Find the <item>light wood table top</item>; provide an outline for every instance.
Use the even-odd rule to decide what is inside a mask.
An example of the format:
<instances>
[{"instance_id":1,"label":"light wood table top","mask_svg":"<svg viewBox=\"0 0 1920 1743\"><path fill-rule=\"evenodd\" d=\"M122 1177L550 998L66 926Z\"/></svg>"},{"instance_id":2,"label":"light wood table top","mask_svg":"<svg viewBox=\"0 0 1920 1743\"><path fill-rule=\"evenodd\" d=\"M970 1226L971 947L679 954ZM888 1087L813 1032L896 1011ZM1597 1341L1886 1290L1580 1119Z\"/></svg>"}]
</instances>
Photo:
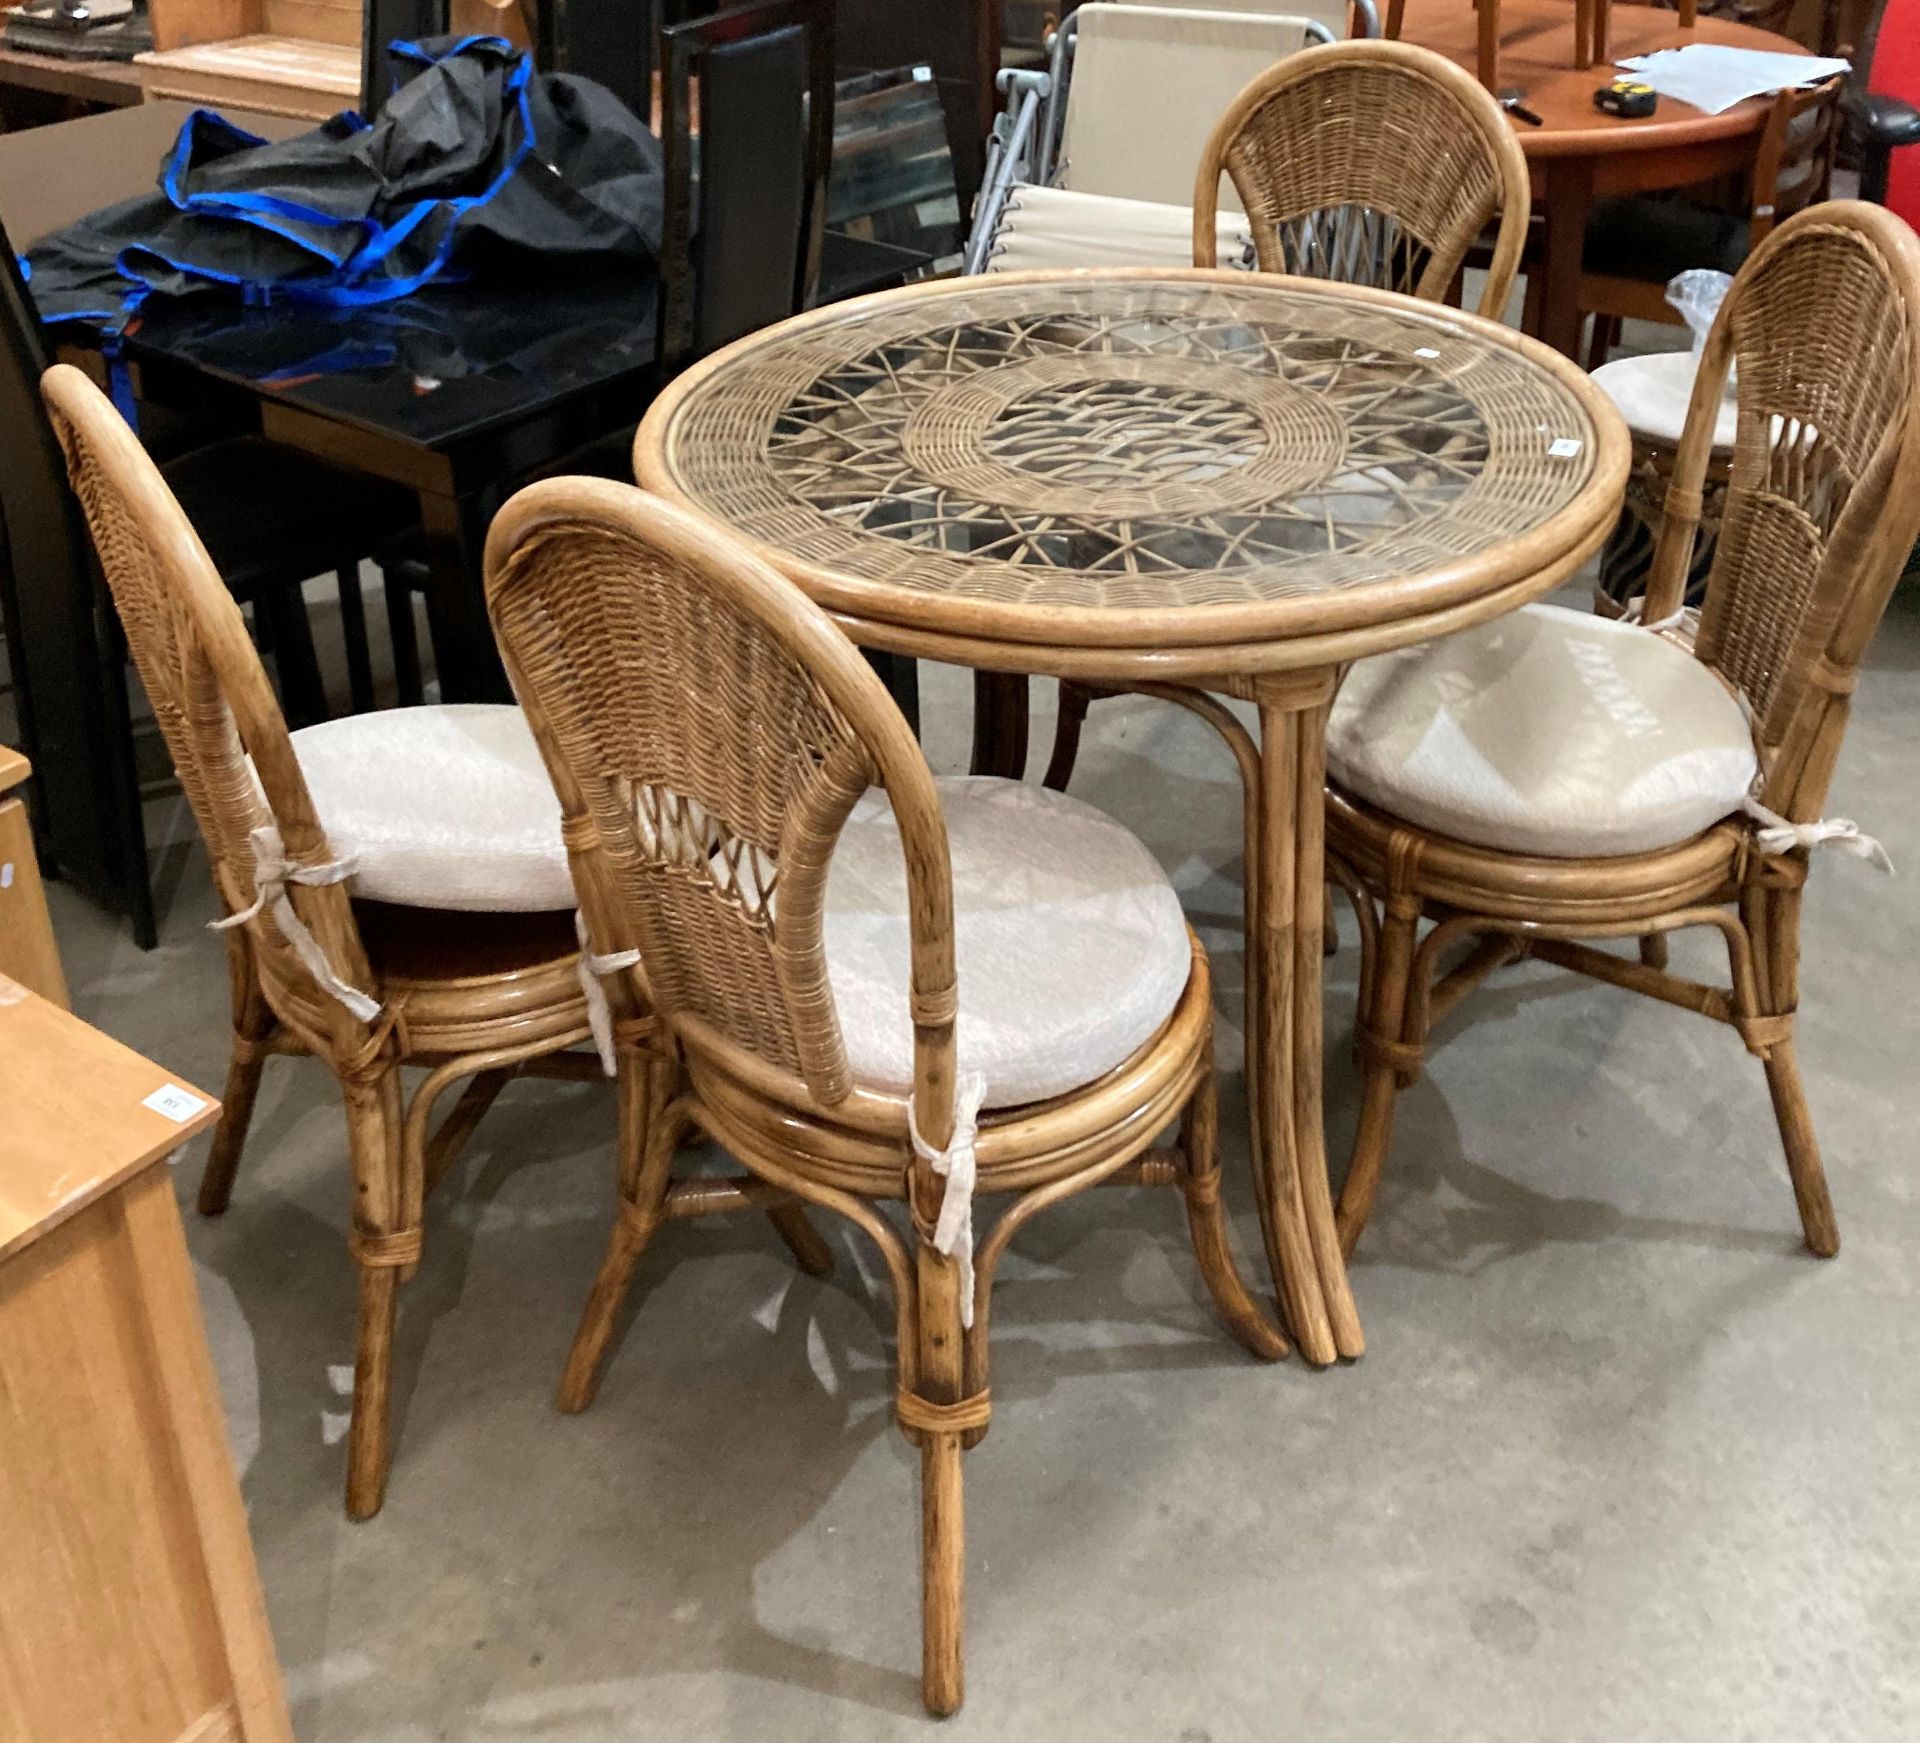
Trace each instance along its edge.
<instances>
[{"instance_id":1,"label":"light wood table top","mask_svg":"<svg viewBox=\"0 0 1920 1743\"><path fill-rule=\"evenodd\" d=\"M5 1137L0 1143L0 1260L61 1225L132 1175L210 1126L220 1113L217 1101L68 1013L0 975L0 1107L4 1107ZM175 1113L148 1105L156 1096Z\"/></svg>"}]
</instances>

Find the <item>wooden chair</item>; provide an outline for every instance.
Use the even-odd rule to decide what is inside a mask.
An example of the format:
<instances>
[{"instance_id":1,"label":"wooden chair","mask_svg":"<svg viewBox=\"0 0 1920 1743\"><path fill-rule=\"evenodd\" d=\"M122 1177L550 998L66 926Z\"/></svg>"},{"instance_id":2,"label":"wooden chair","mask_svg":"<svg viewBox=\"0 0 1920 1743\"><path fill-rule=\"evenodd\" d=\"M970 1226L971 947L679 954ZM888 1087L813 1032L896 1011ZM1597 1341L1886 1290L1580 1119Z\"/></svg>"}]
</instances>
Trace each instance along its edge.
<instances>
[{"instance_id":1,"label":"wooden chair","mask_svg":"<svg viewBox=\"0 0 1920 1743\"><path fill-rule=\"evenodd\" d=\"M397 1288L422 1257L424 1199L512 1075L597 1076L601 1063L571 1051L595 1034L593 979L578 947L557 811L518 711L510 706L392 710L290 734L230 595L162 477L105 397L78 370L58 365L45 377L44 396L138 667L202 835L226 918L235 1033L223 1112L199 1189L203 1215L225 1210L267 1057L312 1053L337 1076L345 1102L355 1198L349 1246L361 1276L346 1508L356 1520L379 1510L389 1465L388 1418ZM649 1022L630 1006L617 1026L602 1025L627 1130L638 1131ZM778 1216L812 1263L825 1257L794 1211ZM446 1091L470 1078L459 1102L431 1138L428 1122ZM409 1102L402 1097L401 1066L427 1070ZM472 819L464 836L448 826L460 814Z\"/></svg>"},{"instance_id":2,"label":"wooden chair","mask_svg":"<svg viewBox=\"0 0 1920 1743\"><path fill-rule=\"evenodd\" d=\"M1524 953L1731 1024L1765 1069L1808 1246L1828 1257L1839 1239L1795 1052L1800 910L1811 848L1831 840L1869 858L1878 850L1848 823L1820 820L1862 657L1920 528L1920 242L1882 208L1849 202L1820 205L1781 225L1744 266L1705 348L1644 613L1657 626L1678 611L1723 387L1737 369L1738 438L1719 544L1695 638L1674 637L1541 605L1439 643L1359 663L1336 701L1330 740L1329 849L1348 869L1366 941L1359 1042L1364 1074L1362 1110L1338 1220L1350 1250L1371 1210L1398 1090L1419 1076L1432 1023L1495 967ZM1719 931L1730 957L1730 987L1706 986L1666 970L1665 935L1702 925ZM1639 939L1638 961L1599 948L1606 939ZM1413 739L1451 746L1444 758L1421 757Z\"/></svg>"},{"instance_id":3,"label":"wooden chair","mask_svg":"<svg viewBox=\"0 0 1920 1743\"><path fill-rule=\"evenodd\" d=\"M962 1452L989 1424L987 1319L993 1275L1011 1237L1034 1213L1103 1182L1173 1183L1182 1190L1203 1274L1227 1325L1257 1355L1285 1353L1235 1271L1220 1209L1208 966L1157 863L1118 825L1076 802L1010 781L935 781L897 708L851 642L795 587L714 527L628 486L566 478L535 484L507 504L488 539L487 598L503 654L559 793L589 937L605 961L637 961L683 1075L660 1083L649 1127L625 1130L620 1213L560 1386L563 1410L590 1403L618 1308L646 1242L689 1196L755 1203L782 1191L845 1215L879 1246L897 1296L898 1421L921 1451L923 1523L923 1697L944 1714L962 1703ZM671 1180L675 1146L690 1125L713 1137L750 1170L733 1183ZM973 1192L1014 1198L973 1254ZM642 1009L637 976L607 989L623 1022ZM878 1205L905 1199L912 1231L904 1239Z\"/></svg>"},{"instance_id":4,"label":"wooden chair","mask_svg":"<svg viewBox=\"0 0 1920 1743\"><path fill-rule=\"evenodd\" d=\"M1218 188L1227 175L1246 211L1261 270L1356 283L1439 301L1449 299L1469 250L1490 226L1496 238L1478 306L1480 314L1498 320L1506 308L1527 235L1531 202L1529 171L1509 123L1492 98L1464 70L1429 50L1405 43L1364 40L1318 47L1291 57L1254 79L1220 117L1201 156L1192 202L1194 265L1216 266ZM1071 777L1093 688L1063 682L1046 785L1063 790ZM976 689L988 698L981 711L1008 712L1000 691L1018 685L1024 719L1024 680L997 678Z\"/></svg>"},{"instance_id":5,"label":"wooden chair","mask_svg":"<svg viewBox=\"0 0 1920 1743\"><path fill-rule=\"evenodd\" d=\"M1578 306L1595 317L1587 367L1595 370L1605 363L1625 317L1676 325L1681 319L1664 294L1673 276L1692 267L1733 271L1779 222L1829 196L1843 117L1840 101L1846 81L1838 76L1814 87L1777 93L1759 143L1740 210L1729 210L1695 199L1625 196L1597 202L1588 224Z\"/></svg>"},{"instance_id":6,"label":"wooden chair","mask_svg":"<svg viewBox=\"0 0 1920 1743\"><path fill-rule=\"evenodd\" d=\"M1608 63L1610 52L1610 16L1612 0L1572 0L1574 19L1574 66L1581 70ZM1501 88L1499 73L1500 19L1499 0L1474 0L1478 21L1476 75L1487 91L1497 95ZM1384 36L1398 41L1404 20L1405 0L1389 0ZM1676 0L1683 28L1694 28L1699 9L1699 0Z\"/></svg>"}]
</instances>

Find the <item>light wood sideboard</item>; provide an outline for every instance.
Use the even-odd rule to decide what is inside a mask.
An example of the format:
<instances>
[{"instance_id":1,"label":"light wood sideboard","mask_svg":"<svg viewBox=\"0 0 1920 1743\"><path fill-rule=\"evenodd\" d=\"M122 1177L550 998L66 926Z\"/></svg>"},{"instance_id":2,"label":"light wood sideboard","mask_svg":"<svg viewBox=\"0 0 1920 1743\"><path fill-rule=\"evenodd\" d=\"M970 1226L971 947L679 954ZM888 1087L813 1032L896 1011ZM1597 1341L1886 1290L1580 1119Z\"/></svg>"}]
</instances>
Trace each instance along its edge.
<instances>
[{"instance_id":1,"label":"light wood sideboard","mask_svg":"<svg viewBox=\"0 0 1920 1743\"><path fill-rule=\"evenodd\" d=\"M218 1117L215 1101L11 980L0 976L0 1443L0 1743L292 1743L292 1734L166 1156Z\"/></svg>"}]
</instances>

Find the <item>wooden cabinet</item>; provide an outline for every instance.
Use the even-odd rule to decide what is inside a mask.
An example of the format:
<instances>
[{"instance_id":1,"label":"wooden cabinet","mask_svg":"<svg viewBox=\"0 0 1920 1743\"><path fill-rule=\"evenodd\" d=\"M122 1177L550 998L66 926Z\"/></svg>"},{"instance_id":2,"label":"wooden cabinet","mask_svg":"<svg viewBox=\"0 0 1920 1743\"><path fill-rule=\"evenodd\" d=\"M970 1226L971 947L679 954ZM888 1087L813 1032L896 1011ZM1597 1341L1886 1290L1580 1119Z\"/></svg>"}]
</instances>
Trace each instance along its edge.
<instances>
[{"instance_id":1,"label":"wooden cabinet","mask_svg":"<svg viewBox=\"0 0 1920 1743\"><path fill-rule=\"evenodd\" d=\"M149 0L155 50L136 59L147 95L319 121L359 104L361 95L363 0ZM450 30L456 34L496 34L525 47L530 39L518 5L481 0L449 0Z\"/></svg>"},{"instance_id":2,"label":"wooden cabinet","mask_svg":"<svg viewBox=\"0 0 1920 1743\"><path fill-rule=\"evenodd\" d=\"M177 1207L163 1158L217 1117L215 1102L9 979L0 985L0 1419L0 1743L293 1743Z\"/></svg>"},{"instance_id":3,"label":"wooden cabinet","mask_svg":"<svg viewBox=\"0 0 1920 1743\"><path fill-rule=\"evenodd\" d=\"M63 1008L67 1002L67 991L46 902L26 807L18 791L32 771L25 756L0 745L0 975L6 975Z\"/></svg>"}]
</instances>

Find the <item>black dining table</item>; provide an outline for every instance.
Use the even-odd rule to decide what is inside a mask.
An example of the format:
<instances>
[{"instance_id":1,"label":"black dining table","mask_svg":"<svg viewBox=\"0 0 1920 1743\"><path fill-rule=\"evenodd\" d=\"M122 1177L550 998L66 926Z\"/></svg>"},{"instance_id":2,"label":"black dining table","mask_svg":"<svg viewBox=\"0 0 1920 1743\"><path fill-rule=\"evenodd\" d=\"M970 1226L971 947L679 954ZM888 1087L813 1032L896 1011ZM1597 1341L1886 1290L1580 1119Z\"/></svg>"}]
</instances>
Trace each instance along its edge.
<instances>
[{"instance_id":1,"label":"black dining table","mask_svg":"<svg viewBox=\"0 0 1920 1743\"><path fill-rule=\"evenodd\" d=\"M483 609L480 566L486 528L503 495L521 480L636 422L653 384L659 282L651 268L558 260L514 261L501 257L483 275L434 285L387 305L345 311L285 301L247 308L218 293L149 302L124 335L122 350L138 401L204 416L224 413L275 441L404 486L418 496L428 565L427 614L443 701L501 699L508 691ZM187 104L154 103L87 121L85 183L66 213L43 209L31 237L8 230L18 250L63 222L152 187L153 168L191 110ZM818 302L897 285L927 260L914 251L831 231L825 237ZM76 322L54 330L63 344L97 348L102 336ZM7 213L13 139L0 137L0 216ZM233 113L235 120L271 138L297 129L272 118ZM65 123L27 135L44 162Z\"/></svg>"},{"instance_id":2,"label":"black dining table","mask_svg":"<svg viewBox=\"0 0 1920 1743\"><path fill-rule=\"evenodd\" d=\"M400 485L417 495L424 538L427 619L443 701L504 700L510 695L484 610L481 565L486 529L502 498L521 482L633 427L653 391L659 283L651 268L501 257L463 281L443 281L387 305L344 311L284 301L249 308L217 292L148 302L123 335L121 351L138 403L219 421ZM0 137L0 218L19 253L66 223L150 188L192 105L161 101ZM110 746L89 743L41 792L56 858L80 868L111 859L103 832L112 805L101 786L116 760ZM824 302L894 285L926 263L924 253L828 231L817 300ZM36 688L89 686L104 654L80 632L86 613L57 614L63 642L19 650ZM102 349L105 333L71 321L49 330L51 340L66 352ZM227 109L230 119L269 139L290 137L306 123ZM74 723L81 738L110 730L93 710Z\"/></svg>"}]
</instances>

